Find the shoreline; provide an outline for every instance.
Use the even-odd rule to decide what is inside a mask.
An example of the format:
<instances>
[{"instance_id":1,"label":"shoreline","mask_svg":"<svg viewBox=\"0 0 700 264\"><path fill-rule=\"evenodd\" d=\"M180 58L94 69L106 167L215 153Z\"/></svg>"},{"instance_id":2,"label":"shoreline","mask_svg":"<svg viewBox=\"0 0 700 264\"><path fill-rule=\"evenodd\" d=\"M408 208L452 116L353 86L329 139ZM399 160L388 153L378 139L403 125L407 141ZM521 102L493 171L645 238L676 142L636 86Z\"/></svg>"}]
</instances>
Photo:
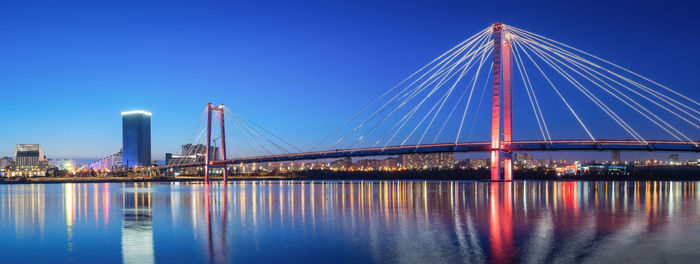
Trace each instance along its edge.
<instances>
[{"instance_id":1,"label":"shoreline","mask_svg":"<svg viewBox=\"0 0 700 264\"><path fill-rule=\"evenodd\" d=\"M59 178L35 177L36 178L16 179L12 180L7 178L0 180L0 185L27 184L53 184L76 183L149 183L200 182L204 181L204 177L181 177L173 179L161 178L134 178L112 177L63 177ZM489 178L485 177L321 177L277 176L247 176L245 177L231 177L227 179L229 182L250 181L472 181L491 182ZM700 175L693 175L685 178L669 177L647 177L617 176L559 177L555 178L547 177L516 177L512 181L559 181L563 182L574 181L700 181ZM222 177L210 178L210 182L223 182ZM493 181L496 182L506 182L504 181Z\"/></svg>"}]
</instances>

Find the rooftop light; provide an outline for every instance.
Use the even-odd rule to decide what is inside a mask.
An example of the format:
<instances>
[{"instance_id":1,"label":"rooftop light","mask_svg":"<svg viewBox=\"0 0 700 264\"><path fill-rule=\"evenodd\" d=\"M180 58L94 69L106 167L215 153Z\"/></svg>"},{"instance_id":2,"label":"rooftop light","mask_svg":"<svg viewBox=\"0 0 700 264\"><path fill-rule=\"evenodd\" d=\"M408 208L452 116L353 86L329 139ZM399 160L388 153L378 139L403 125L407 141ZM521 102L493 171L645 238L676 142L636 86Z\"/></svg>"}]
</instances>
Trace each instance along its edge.
<instances>
[{"instance_id":1,"label":"rooftop light","mask_svg":"<svg viewBox=\"0 0 700 264\"><path fill-rule=\"evenodd\" d=\"M135 111L131 111L121 112L122 117L123 115L138 114L142 114L150 116L153 115L149 112L148 112L141 110L133 110Z\"/></svg>"}]
</instances>

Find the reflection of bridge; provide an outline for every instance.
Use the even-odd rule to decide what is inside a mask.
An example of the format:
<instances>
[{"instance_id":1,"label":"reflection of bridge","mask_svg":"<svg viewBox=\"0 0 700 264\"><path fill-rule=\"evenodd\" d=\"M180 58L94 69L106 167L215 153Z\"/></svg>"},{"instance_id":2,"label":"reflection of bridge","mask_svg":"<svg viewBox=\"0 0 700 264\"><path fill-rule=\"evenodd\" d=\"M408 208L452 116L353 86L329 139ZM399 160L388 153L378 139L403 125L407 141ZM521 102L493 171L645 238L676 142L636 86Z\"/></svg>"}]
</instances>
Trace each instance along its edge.
<instances>
[{"instance_id":1,"label":"reflection of bridge","mask_svg":"<svg viewBox=\"0 0 700 264\"><path fill-rule=\"evenodd\" d=\"M188 167L204 167L205 180L209 179L210 167L227 167L236 164L278 162L362 156L376 156L421 153L452 152L490 152L491 180L512 180L512 151L657 151L700 152L700 142L687 136L683 131L700 129L700 103L647 78L585 52L536 34L499 23L495 23L451 49L413 74L366 107L319 143L320 144L363 114L367 117L324 151L302 151L254 123L222 106L207 105L205 126L195 141L206 139L206 159L165 165L152 168L159 170ZM602 140L594 138L592 129L585 124L582 112L575 111L576 105L565 97L566 93L555 77L590 101L633 140ZM519 73L520 83L527 95L542 140L514 140L512 130L513 110L511 91L513 68ZM551 101L561 100L565 113L570 115L590 139L584 140L553 140L543 113L556 115L545 110ZM478 118L478 112L487 90L491 91L490 142L470 142L471 133ZM610 107L611 103L619 103L653 128L670 136L674 140L648 140L639 133L648 130L635 130L631 124L638 120L622 119L620 107ZM227 159L225 134L232 135L241 149L241 141L252 150L249 140L258 145L268 153L247 155ZM477 82L481 76L484 83L480 101L471 119L472 126L466 141L462 138L468 129L463 125L469 111ZM213 160L209 157L218 147L211 147L212 129L212 118L220 120L221 160ZM550 86L557 95L541 104L534 90L535 86ZM529 61L540 77L528 75L525 63ZM449 129L457 135L448 141L443 138ZM345 139L358 138L346 147L340 148ZM232 127L234 133L225 132L224 123ZM287 151L283 146L292 146L295 151ZM284 153L271 153L270 148L279 150ZM454 110L464 104L464 112ZM223 177L225 181L227 169L223 169ZM453 108L448 114L444 107ZM484 64L490 58L491 66ZM423 141L434 137L431 143ZM672 123L672 117L680 124ZM489 69L484 75L482 69ZM459 99L452 99L461 93Z\"/></svg>"}]
</instances>

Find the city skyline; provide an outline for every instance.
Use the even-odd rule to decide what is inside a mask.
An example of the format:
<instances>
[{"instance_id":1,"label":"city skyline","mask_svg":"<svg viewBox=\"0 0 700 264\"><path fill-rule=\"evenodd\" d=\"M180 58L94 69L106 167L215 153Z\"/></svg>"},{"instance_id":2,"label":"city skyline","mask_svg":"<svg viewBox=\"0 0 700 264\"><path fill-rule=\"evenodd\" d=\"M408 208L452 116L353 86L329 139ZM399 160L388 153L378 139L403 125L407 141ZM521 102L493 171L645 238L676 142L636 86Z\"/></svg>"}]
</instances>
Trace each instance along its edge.
<instances>
[{"instance_id":1,"label":"city skyline","mask_svg":"<svg viewBox=\"0 0 700 264\"><path fill-rule=\"evenodd\" d=\"M700 257L700 89L695 77L700 75L700 50L693 47L700 39L700 1L450 1L416 0L359 1L283 0L254 1L6 0L0 9L0 188L0 243L6 263L511 263L695 263Z\"/></svg>"},{"instance_id":2,"label":"city skyline","mask_svg":"<svg viewBox=\"0 0 700 264\"><path fill-rule=\"evenodd\" d=\"M693 76L698 73L695 67L669 67L664 65L690 66L700 55L692 49L684 50L684 57L658 51L672 50L676 43L669 37L683 35L692 42L699 34L692 34L693 28L661 27L646 21L645 12L664 17L670 24L693 24L696 6L681 9L680 13L668 5L638 7L637 13L613 16L615 4L594 23L604 29L601 33L580 29L597 27L561 15L558 11L570 9L573 5L554 5L540 11L552 15L535 22L514 14L506 19L487 12L480 17L468 17L442 7L426 8L428 16L409 22L411 15L430 4L423 3L402 7L397 14L383 14L389 3L370 8L365 13L362 5L343 9L342 5L328 7L328 12L305 11L302 6L292 6L297 13L277 16L273 22L296 22L282 26L255 18L249 27L240 26L249 17L229 18L231 13L249 11L259 15L261 6L198 6L190 11L186 5L167 7L162 21L148 20L147 12L163 7L154 3L144 6L144 13L127 9L125 13L137 19L131 23L122 22L125 16L112 13L105 17L98 15L119 5L106 4L62 6L52 15L61 18L73 15L75 19L49 25L45 16L51 6L33 7L20 4L7 8L25 16L7 29L7 34L15 37L0 54L8 63L3 66L1 85L12 88L8 96L27 97L32 87L43 93L36 107L12 114L6 121L15 124L14 128L0 132L0 155L9 155L15 144L32 143L42 144L49 158L102 158L118 151L120 145L119 112L132 109L143 109L153 112L153 158L159 160L186 142L186 135L205 102L224 103L306 150L348 117L439 53L494 21L499 20L552 36L601 55L662 82L693 98L698 98L698 92L684 76ZM6 112L19 107L18 102L0 103L0 109ZM166 65L173 62L191 62L196 66L180 68ZM536 138L536 131L522 131L517 137ZM290 6L268 7L275 15ZM191 15L187 21L174 21L182 13ZM283 46L267 43L281 38L287 40ZM326 17L339 14L345 19L330 20ZM87 92L88 87L113 93ZM37 41L42 37L54 40L49 44ZM79 23L92 20L99 22L94 25ZM582 15L587 9L583 7L574 14ZM621 43L635 43L620 50ZM319 19L331 24L315 25ZM100 30L111 27L111 35ZM51 59L49 66L41 63L47 58ZM478 128L487 133L487 124ZM337 32L329 29L337 27L345 29ZM656 157L667 157L667 153L658 153ZM78 38L81 33L95 36ZM623 160L632 158L624 151ZM10 21L14 17L10 14L3 19ZM680 155L686 160L694 154ZM29 24L27 17L38 18ZM232 37L234 32L246 37ZM41 48L41 55L31 53ZM644 28L632 27L643 23ZM601 155L609 159L609 152Z\"/></svg>"}]
</instances>

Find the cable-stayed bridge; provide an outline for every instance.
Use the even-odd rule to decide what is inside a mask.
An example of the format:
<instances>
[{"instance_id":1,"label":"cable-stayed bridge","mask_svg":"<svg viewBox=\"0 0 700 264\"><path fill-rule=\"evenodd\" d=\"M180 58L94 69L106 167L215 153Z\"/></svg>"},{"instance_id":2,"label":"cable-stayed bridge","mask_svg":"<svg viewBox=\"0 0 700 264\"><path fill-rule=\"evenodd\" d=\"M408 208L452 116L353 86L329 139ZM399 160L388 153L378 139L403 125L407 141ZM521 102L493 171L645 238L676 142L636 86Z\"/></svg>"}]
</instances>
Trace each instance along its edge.
<instances>
[{"instance_id":1,"label":"cable-stayed bridge","mask_svg":"<svg viewBox=\"0 0 700 264\"><path fill-rule=\"evenodd\" d=\"M279 162L361 156L375 156L420 153L451 152L490 152L491 180L512 180L512 152L517 151L593 151L616 150L700 152L700 103L688 96L616 64L561 42L505 24L495 23L463 41L427 64L373 101L335 129L308 151L303 151L264 128L223 105L207 105L188 142L194 143L183 149L183 156L191 157L149 169L162 170L186 167L202 167L207 181L211 167L227 167L233 164ZM474 129L489 124L491 129ZM491 98L490 109L483 102ZM474 140L480 135L490 140ZM566 138L585 138L579 141ZM517 135L527 139L513 139ZM207 146L202 150L197 150L198 146ZM222 171L225 181L227 169ZM212 130L212 123L219 127Z\"/></svg>"}]
</instances>

